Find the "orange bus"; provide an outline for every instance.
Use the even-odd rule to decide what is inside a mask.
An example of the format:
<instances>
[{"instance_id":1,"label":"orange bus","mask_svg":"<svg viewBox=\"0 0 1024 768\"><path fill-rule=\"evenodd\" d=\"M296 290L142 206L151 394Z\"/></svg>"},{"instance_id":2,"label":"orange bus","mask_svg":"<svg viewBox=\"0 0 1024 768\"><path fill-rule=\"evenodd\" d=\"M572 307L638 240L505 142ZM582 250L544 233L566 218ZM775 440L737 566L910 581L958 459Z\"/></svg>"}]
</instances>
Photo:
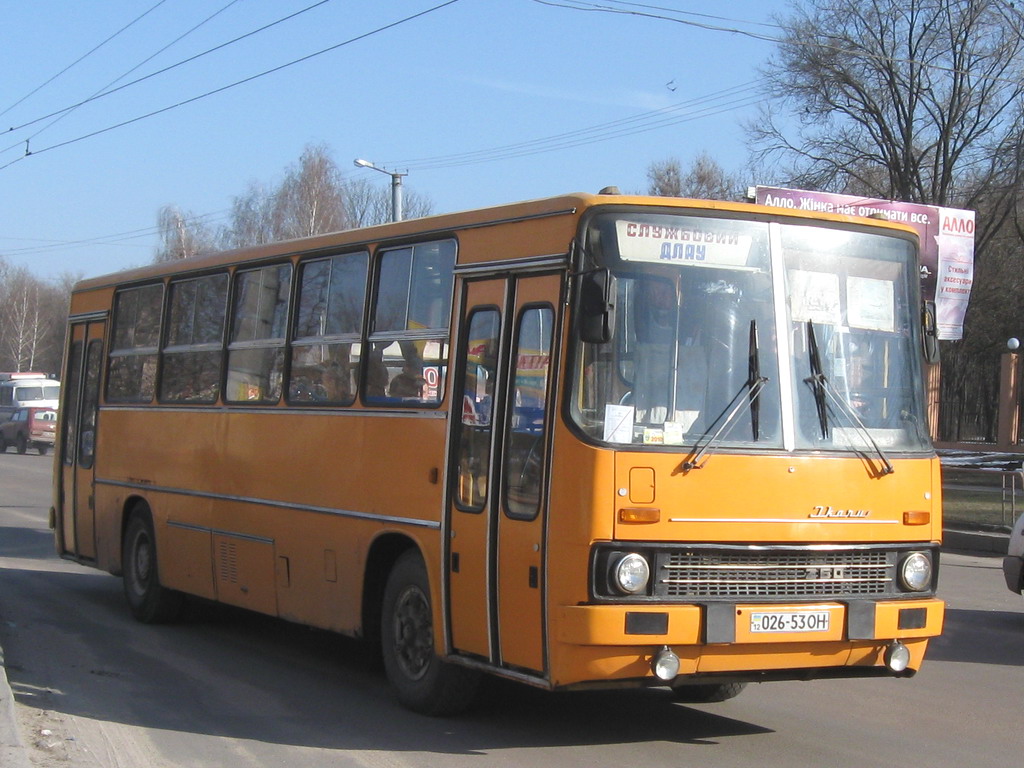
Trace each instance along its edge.
<instances>
[{"instance_id":1,"label":"orange bus","mask_svg":"<svg viewBox=\"0 0 1024 768\"><path fill-rule=\"evenodd\" d=\"M663 685L684 701L723 700L753 681L914 674L941 627L945 604L935 596L941 528L940 467L925 427L923 371L935 339L921 301L916 236L901 224L730 203L602 194L579 194L383 225L149 266L79 283L72 296L52 516L59 554L121 576L131 613L144 622L170 621L188 594L380 643L387 676L404 705L424 713L451 714L466 706L482 672L550 689Z\"/></svg>"}]
</instances>

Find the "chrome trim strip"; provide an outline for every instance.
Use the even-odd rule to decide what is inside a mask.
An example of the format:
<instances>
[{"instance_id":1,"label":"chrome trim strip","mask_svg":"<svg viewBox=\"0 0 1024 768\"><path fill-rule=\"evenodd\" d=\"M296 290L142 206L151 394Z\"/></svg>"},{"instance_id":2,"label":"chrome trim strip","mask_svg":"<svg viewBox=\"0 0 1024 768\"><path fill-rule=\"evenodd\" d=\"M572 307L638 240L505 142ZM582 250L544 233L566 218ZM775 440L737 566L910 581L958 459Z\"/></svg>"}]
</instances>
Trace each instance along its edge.
<instances>
[{"instance_id":1,"label":"chrome trim strip","mask_svg":"<svg viewBox=\"0 0 1024 768\"><path fill-rule=\"evenodd\" d=\"M787 524L800 523L809 523L818 524L822 523L835 524L839 523L846 524L899 524L900 521L890 519L882 520L877 520L849 518L670 518L668 522L705 523L783 523Z\"/></svg>"},{"instance_id":2,"label":"chrome trim strip","mask_svg":"<svg viewBox=\"0 0 1024 768\"><path fill-rule=\"evenodd\" d=\"M255 535L217 529L169 520L167 522L167 526L202 533L207 533L215 535L234 538L258 543L262 543L272 545L276 542L274 539Z\"/></svg>"},{"instance_id":3,"label":"chrome trim strip","mask_svg":"<svg viewBox=\"0 0 1024 768\"><path fill-rule=\"evenodd\" d=\"M106 320L110 314L110 310L97 310L99 311L88 312L71 315L68 318L67 322L72 323L87 322L91 321Z\"/></svg>"},{"instance_id":4,"label":"chrome trim strip","mask_svg":"<svg viewBox=\"0 0 1024 768\"><path fill-rule=\"evenodd\" d=\"M786 276L780 224L776 222L769 222L769 246L773 286L775 321L775 333L777 341L776 355L779 368L779 389L781 400L781 412L783 447L785 451L792 453L796 448L796 419L792 373L793 363L790 337L788 304L785 286Z\"/></svg>"},{"instance_id":5,"label":"chrome trim strip","mask_svg":"<svg viewBox=\"0 0 1024 768\"><path fill-rule=\"evenodd\" d=\"M342 406L332 409L323 407L269 406L265 408L239 407L216 405L199 406L195 405L185 405L177 406L161 405L155 406L134 404L130 405L100 405L100 411L114 411L148 413L191 412L233 414L295 415L336 416L353 417L360 416L385 418L447 419L447 410L392 409L358 408Z\"/></svg>"},{"instance_id":6,"label":"chrome trim strip","mask_svg":"<svg viewBox=\"0 0 1024 768\"><path fill-rule=\"evenodd\" d=\"M568 254L553 254L543 256L478 263L471 263L461 264L454 267L454 274L461 276L475 276L493 274L501 274L539 271L557 269L567 269L569 264Z\"/></svg>"},{"instance_id":7,"label":"chrome trim strip","mask_svg":"<svg viewBox=\"0 0 1024 768\"><path fill-rule=\"evenodd\" d=\"M229 501L350 518L414 526L437 530L441 527L439 522L347 510L277 501L274 500L169 487L97 478L95 484L138 490L222 501Z\"/></svg>"}]
</instances>

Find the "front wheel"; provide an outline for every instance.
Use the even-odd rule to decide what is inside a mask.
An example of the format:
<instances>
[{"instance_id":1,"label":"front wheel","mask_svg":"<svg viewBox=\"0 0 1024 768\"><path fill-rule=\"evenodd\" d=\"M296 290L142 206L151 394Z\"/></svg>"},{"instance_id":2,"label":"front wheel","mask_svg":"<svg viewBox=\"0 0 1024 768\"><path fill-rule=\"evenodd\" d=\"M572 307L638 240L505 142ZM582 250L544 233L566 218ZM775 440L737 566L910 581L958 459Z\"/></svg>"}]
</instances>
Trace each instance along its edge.
<instances>
[{"instance_id":1,"label":"front wheel","mask_svg":"<svg viewBox=\"0 0 1024 768\"><path fill-rule=\"evenodd\" d=\"M150 515L147 509L135 509L125 531L122 550L124 592L132 614L136 619L144 623L162 623L172 621L179 615L183 600L181 593L160 586L157 563L157 549Z\"/></svg>"},{"instance_id":2,"label":"front wheel","mask_svg":"<svg viewBox=\"0 0 1024 768\"><path fill-rule=\"evenodd\" d=\"M18 434L16 437L16 449L18 454L24 455L27 451L28 446L26 438L24 434Z\"/></svg>"},{"instance_id":3,"label":"front wheel","mask_svg":"<svg viewBox=\"0 0 1024 768\"><path fill-rule=\"evenodd\" d=\"M381 632L382 654L387 677L397 691L400 702L409 709L423 714L435 716L454 715L471 704L480 676L474 671L442 661L435 652L432 613L429 584L423 560L416 550L409 550L399 558L389 576L383 598Z\"/></svg>"},{"instance_id":4,"label":"front wheel","mask_svg":"<svg viewBox=\"0 0 1024 768\"><path fill-rule=\"evenodd\" d=\"M718 684L680 685L672 688L674 698L678 701L684 703L712 703L725 701L737 697L745 688L747 683L726 683Z\"/></svg>"}]
</instances>

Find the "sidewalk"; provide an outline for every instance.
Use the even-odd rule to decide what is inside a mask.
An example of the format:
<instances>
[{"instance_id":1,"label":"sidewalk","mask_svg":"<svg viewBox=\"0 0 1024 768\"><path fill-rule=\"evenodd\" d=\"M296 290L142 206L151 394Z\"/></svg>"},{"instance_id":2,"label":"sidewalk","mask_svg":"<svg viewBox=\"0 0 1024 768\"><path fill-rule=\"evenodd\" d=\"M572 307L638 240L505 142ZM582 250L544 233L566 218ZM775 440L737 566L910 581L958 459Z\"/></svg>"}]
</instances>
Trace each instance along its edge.
<instances>
[{"instance_id":1,"label":"sidewalk","mask_svg":"<svg viewBox=\"0 0 1024 768\"><path fill-rule=\"evenodd\" d=\"M31 768L26 749L21 737L15 713L15 704L12 692L7 678L2 648L0 648L0 765L4 768Z\"/></svg>"}]
</instances>

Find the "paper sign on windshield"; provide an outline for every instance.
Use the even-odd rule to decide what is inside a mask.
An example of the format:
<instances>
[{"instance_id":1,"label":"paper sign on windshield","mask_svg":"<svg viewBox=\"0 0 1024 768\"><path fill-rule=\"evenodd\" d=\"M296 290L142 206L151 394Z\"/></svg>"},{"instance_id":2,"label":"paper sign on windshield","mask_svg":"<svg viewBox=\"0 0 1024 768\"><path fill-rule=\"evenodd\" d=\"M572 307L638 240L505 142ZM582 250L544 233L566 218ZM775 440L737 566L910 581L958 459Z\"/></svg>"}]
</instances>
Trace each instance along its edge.
<instances>
[{"instance_id":1,"label":"paper sign on windshield","mask_svg":"<svg viewBox=\"0 0 1024 768\"><path fill-rule=\"evenodd\" d=\"M681 219L678 224L669 225L620 220L616 224L620 257L627 261L666 263L692 266L736 268L747 266L752 240L751 236L738 234L711 220L693 220Z\"/></svg>"}]
</instances>

